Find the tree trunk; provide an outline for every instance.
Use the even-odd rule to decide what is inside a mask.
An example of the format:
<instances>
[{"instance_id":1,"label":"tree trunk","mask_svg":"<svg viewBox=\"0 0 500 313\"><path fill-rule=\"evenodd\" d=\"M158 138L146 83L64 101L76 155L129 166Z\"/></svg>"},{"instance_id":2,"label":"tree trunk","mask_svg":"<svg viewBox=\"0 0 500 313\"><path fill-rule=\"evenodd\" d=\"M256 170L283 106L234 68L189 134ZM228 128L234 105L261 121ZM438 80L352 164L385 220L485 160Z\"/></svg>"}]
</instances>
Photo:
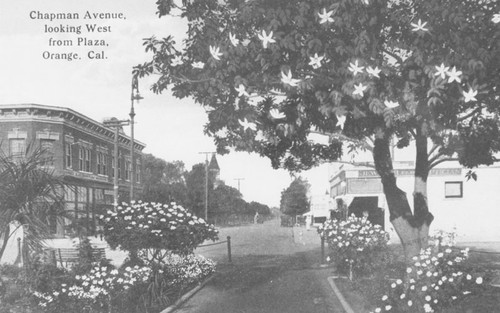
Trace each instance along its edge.
<instances>
[{"instance_id":1,"label":"tree trunk","mask_svg":"<svg viewBox=\"0 0 500 313\"><path fill-rule=\"evenodd\" d=\"M390 214L390 220L394 227L401 241L403 248L406 262L409 263L414 255L418 255L421 250L427 248L428 240L429 226L432 220L432 215L428 212L426 192L428 171L427 150L427 140L425 137L417 138L417 153L415 175L414 212L411 209L405 192L398 188L393 168L392 160L390 152L390 135L380 130L376 136L373 153L375 166L378 173L380 175Z\"/></svg>"}]
</instances>

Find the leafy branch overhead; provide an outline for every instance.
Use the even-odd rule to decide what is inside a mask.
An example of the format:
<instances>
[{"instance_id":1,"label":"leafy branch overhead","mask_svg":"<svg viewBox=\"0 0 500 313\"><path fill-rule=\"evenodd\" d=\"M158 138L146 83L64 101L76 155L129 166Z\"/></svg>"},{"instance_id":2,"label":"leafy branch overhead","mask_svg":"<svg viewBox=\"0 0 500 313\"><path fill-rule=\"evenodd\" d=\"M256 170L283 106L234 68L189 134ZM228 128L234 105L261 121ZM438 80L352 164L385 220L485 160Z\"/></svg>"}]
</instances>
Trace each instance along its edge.
<instances>
[{"instance_id":1,"label":"leafy branch overhead","mask_svg":"<svg viewBox=\"0 0 500 313\"><path fill-rule=\"evenodd\" d=\"M219 153L229 152L229 148L256 152L271 159L273 166L297 170L310 167L324 160L335 160L342 155L342 141L357 142L372 138L380 131L397 136L398 146L402 147L417 134L431 139L436 148L429 157L438 162L444 158L455 157L468 167L493 163L493 154L499 150L498 127L500 72L500 1L452 0L345 0L331 1L279 0L275 1L255 0L182 0L157 0L158 15L180 14L189 26L186 38L180 45L170 36L160 39L154 37L144 40L145 50L152 53L152 59L134 68L135 74L140 76L160 74L151 89L159 94L169 88L177 98L190 97L207 109L209 121L204 130L215 139ZM308 139L312 131L329 135L328 142L319 143Z\"/></svg>"}]
</instances>

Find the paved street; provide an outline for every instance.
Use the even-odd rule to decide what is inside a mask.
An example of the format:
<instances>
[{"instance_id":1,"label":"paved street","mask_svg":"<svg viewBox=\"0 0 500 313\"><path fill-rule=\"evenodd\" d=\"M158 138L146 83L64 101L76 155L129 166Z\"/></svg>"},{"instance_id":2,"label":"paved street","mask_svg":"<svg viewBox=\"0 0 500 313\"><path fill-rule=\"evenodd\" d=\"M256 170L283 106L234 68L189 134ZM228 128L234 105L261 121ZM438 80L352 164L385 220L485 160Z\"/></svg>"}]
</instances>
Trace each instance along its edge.
<instances>
[{"instance_id":1,"label":"paved street","mask_svg":"<svg viewBox=\"0 0 500 313\"><path fill-rule=\"evenodd\" d=\"M195 252L219 261L217 273L211 281L193 297L182 306L177 312L187 313L218 312L236 313L279 312L308 312L312 313L343 312L328 283L326 277L331 273L331 269L324 269L319 267L320 257L320 241L315 229L307 230L303 228L288 228L280 227L277 221L270 221L263 224L221 229L221 240L225 240L226 236L231 236L232 242L233 264L227 264L227 248L225 244L201 248Z\"/></svg>"}]
</instances>

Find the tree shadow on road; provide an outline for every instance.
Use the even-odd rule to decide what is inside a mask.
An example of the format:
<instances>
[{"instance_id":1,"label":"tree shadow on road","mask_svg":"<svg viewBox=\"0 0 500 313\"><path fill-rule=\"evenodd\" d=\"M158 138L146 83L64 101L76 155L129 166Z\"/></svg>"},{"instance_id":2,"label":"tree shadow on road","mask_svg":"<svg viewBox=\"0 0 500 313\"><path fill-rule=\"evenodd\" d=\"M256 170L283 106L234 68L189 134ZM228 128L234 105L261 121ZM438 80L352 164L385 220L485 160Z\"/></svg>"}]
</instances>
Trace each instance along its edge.
<instances>
[{"instance_id":1,"label":"tree shadow on road","mask_svg":"<svg viewBox=\"0 0 500 313\"><path fill-rule=\"evenodd\" d=\"M270 282L279 278L284 271L303 269L307 267L306 260L302 253L298 253L293 255L253 255L235 256L232 263L218 263L217 270L215 276L209 283L212 287L223 290L231 290L235 292L243 292L263 284Z\"/></svg>"}]
</instances>

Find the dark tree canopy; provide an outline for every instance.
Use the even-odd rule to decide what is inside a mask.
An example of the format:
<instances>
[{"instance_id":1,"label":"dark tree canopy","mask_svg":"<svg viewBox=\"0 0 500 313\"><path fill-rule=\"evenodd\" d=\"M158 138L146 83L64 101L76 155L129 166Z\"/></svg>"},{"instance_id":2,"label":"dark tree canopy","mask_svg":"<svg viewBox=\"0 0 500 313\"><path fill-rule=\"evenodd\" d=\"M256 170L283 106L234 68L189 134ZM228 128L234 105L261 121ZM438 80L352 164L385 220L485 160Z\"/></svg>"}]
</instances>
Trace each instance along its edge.
<instances>
[{"instance_id":1,"label":"dark tree canopy","mask_svg":"<svg viewBox=\"0 0 500 313\"><path fill-rule=\"evenodd\" d=\"M183 161L178 161L168 162L162 159L156 157L150 154L146 154L143 158L144 169L143 188L141 195L143 201L164 203L177 202L175 203L185 204L187 200L187 189L184 180L185 169Z\"/></svg>"},{"instance_id":2,"label":"dark tree canopy","mask_svg":"<svg viewBox=\"0 0 500 313\"><path fill-rule=\"evenodd\" d=\"M146 50L153 53L153 59L135 69L137 75L160 74L158 81L152 87L155 92L162 92L168 88L178 97L191 97L210 111L206 132L214 137L219 153L227 152L230 146L239 150L254 151L270 158L274 167L294 169L307 168L322 160L336 160L342 153L342 143L365 149L367 139L382 131L396 136L398 147L405 147L417 134L430 138L436 146L433 162L456 155L464 166L472 167L482 164L491 164L499 148L497 121L500 74L500 30L498 1L410 0L345 0L331 1L277 0L182 1L182 5L170 0L157 1L160 16L167 15L173 9L187 20L189 27L183 50L169 37L158 39L153 37L145 41ZM316 144L306 139L311 131L330 135L330 145Z\"/></svg>"},{"instance_id":3,"label":"dark tree canopy","mask_svg":"<svg viewBox=\"0 0 500 313\"><path fill-rule=\"evenodd\" d=\"M307 181L300 178L300 177L292 181L289 187L282 191L280 203L280 209L282 213L292 216L299 215L309 211L310 205L309 201L308 196L309 185Z\"/></svg>"}]
</instances>

